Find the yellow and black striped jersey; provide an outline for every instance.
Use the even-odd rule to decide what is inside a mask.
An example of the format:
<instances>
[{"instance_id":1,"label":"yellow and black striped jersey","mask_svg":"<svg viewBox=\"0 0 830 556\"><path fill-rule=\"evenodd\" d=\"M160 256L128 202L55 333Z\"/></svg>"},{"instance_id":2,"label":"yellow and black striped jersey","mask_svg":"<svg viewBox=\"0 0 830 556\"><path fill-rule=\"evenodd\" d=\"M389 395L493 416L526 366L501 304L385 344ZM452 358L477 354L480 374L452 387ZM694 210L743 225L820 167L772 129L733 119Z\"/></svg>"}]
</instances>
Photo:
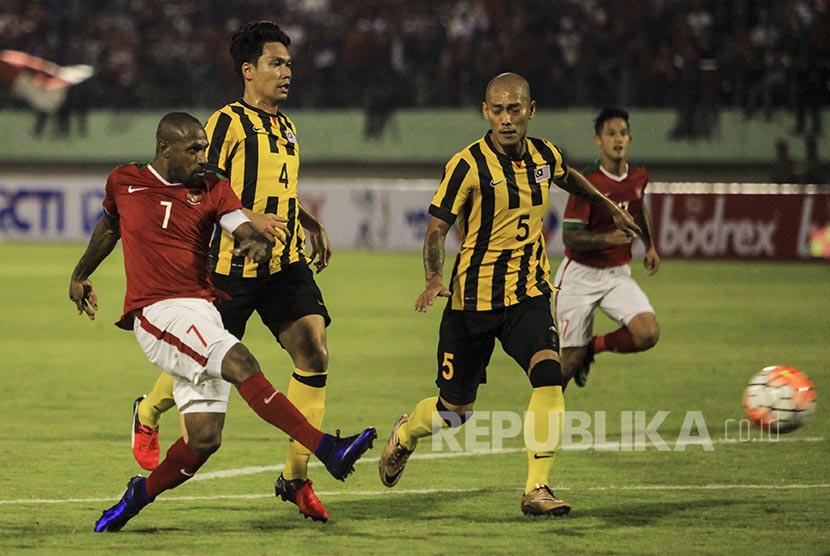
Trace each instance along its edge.
<instances>
[{"instance_id":1,"label":"yellow and black striped jersey","mask_svg":"<svg viewBox=\"0 0 830 556\"><path fill-rule=\"evenodd\" d=\"M227 176L234 191L241 200L243 207L258 213L272 213L286 218L290 234L284 246L277 244L270 259L259 263L245 263L244 257L231 254L235 244L233 236L217 227L211 246L211 259L218 274L240 277L266 276L279 271L283 265L305 260L304 249L305 234L299 220L299 208L297 188L299 167L299 148L294 124L281 112L273 114L255 108L240 100L222 107L211 116L205 126L209 140L208 161Z\"/></svg>"},{"instance_id":2,"label":"yellow and black striped jersey","mask_svg":"<svg viewBox=\"0 0 830 556\"><path fill-rule=\"evenodd\" d=\"M451 308L455 310L485 311L503 308L552 291L549 280L550 270L542 227L548 208L549 189L553 179L561 177L568 171L560 150L548 140L528 137L526 155L517 162L497 151L489 133L452 157L446 166L442 180L429 209L431 215L452 225L457 219L461 237L461 246L453 269L449 287L452 293Z\"/></svg>"}]
</instances>

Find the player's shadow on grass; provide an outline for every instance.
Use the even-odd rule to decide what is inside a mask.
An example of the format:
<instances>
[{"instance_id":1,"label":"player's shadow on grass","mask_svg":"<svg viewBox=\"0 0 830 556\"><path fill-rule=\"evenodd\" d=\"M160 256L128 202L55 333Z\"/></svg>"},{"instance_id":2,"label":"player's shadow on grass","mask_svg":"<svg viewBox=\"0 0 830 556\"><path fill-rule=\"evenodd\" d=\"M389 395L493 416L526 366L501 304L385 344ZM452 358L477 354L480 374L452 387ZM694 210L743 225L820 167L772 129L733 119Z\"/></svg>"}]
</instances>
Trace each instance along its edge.
<instances>
[{"instance_id":1,"label":"player's shadow on grass","mask_svg":"<svg viewBox=\"0 0 830 556\"><path fill-rule=\"evenodd\" d=\"M456 527L459 521L497 527L528 519L520 511L521 492L511 489L507 495L504 488L493 487L455 492L409 493L398 493L390 490L388 495L373 495L358 499L338 500L330 499L327 505L334 519L341 518L340 525L348 527L349 523L373 521L385 522L373 532L373 536L394 539L406 538L410 530L409 524L413 522L429 522L436 527ZM418 541L420 533L416 527L413 540Z\"/></svg>"},{"instance_id":2,"label":"player's shadow on grass","mask_svg":"<svg viewBox=\"0 0 830 556\"><path fill-rule=\"evenodd\" d=\"M455 508L464 502L478 501L493 494L487 490L481 490L462 492L419 493L403 493L399 494L392 491L386 495L374 495L363 498L338 501L333 499L329 505L344 516L357 519L372 519L392 517L438 519L444 515L459 516Z\"/></svg>"},{"instance_id":3,"label":"player's shadow on grass","mask_svg":"<svg viewBox=\"0 0 830 556\"><path fill-rule=\"evenodd\" d=\"M546 523L546 528L560 522L567 527L557 527L557 534L579 537L589 534L597 527L597 520L609 528L644 527L677 514L690 512L698 516L742 502L728 499L691 500L670 502L645 502L629 504L610 503L601 507L587 508L576 506L569 516L557 518L523 516L519 509L519 494L495 487L491 489L457 492L373 495L357 499L328 498L327 505L332 517L328 523L313 523L299 514L295 505L274 499L273 504L238 505L222 505L219 515L215 505L200 503L176 509L176 520L172 521L169 513L154 520L151 511L144 511L125 527L124 532L139 534L164 534L208 529L213 532L276 531L308 531L309 526L322 535L327 531L343 533L354 527L361 527L368 521L387 523L373 532L374 537L387 537L399 540L408 536L406 522L426 521L453 528L461 517L465 522L494 526L513 526L525 524Z\"/></svg>"},{"instance_id":4,"label":"player's shadow on grass","mask_svg":"<svg viewBox=\"0 0 830 556\"><path fill-rule=\"evenodd\" d=\"M355 500L348 500L331 497L325 501L332 518L326 523L314 522L301 515L296 505L275 498L266 504L259 501L247 506L242 500L232 504L224 503L218 506L209 502L191 502L186 505L161 507L149 506L125 526L121 534L164 535L175 533L187 534L192 531L209 530L214 533L237 533L249 531L260 533L279 531L284 533L316 531L323 535L327 531L345 533L354 524L385 519L389 517L422 520L441 519L436 515L445 513L448 518L457 519L458 514L450 510L442 510L443 503L454 504L466 497L466 492L436 495L415 494L411 495L375 495ZM397 530L390 538L406 536L406 530ZM481 494L477 490L473 495Z\"/></svg>"},{"instance_id":5,"label":"player's shadow on grass","mask_svg":"<svg viewBox=\"0 0 830 556\"><path fill-rule=\"evenodd\" d=\"M709 499L705 500L689 500L670 502L646 502L624 505L617 504L579 511L574 513L573 517L603 520L607 526L615 527L646 526L672 515L689 512L689 515L706 515L701 513L713 510L722 510L726 507L744 503L743 501L728 499Z\"/></svg>"}]
</instances>

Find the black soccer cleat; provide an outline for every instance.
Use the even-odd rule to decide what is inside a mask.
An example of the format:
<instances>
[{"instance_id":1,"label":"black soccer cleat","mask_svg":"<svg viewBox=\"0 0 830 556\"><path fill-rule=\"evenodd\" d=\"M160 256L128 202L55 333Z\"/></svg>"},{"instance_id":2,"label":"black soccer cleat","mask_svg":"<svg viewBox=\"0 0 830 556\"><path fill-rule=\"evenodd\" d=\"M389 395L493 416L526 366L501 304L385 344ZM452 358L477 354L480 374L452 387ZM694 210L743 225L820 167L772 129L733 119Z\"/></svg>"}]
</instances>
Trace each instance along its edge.
<instances>
[{"instance_id":1,"label":"black soccer cleat","mask_svg":"<svg viewBox=\"0 0 830 556\"><path fill-rule=\"evenodd\" d=\"M591 366L594 362L594 339L593 337L587 346L587 349L585 355L581 361L579 367L574 375L573 380L578 387L584 387L587 381Z\"/></svg>"}]
</instances>

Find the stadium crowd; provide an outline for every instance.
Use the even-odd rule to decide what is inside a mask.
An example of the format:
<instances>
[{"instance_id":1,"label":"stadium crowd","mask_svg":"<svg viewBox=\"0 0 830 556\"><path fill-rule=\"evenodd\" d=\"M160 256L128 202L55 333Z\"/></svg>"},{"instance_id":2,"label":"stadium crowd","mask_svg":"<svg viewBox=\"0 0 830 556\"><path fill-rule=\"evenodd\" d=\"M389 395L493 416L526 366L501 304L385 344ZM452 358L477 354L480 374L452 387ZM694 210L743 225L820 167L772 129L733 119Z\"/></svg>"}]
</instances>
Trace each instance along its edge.
<instances>
[{"instance_id":1,"label":"stadium crowd","mask_svg":"<svg viewBox=\"0 0 830 556\"><path fill-rule=\"evenodd\" d=\"M97 74L74 95L73 102L84 107L143 108L220 106L238 94L238 84L225 51L231 33L244 21L266 18L277 20L291 36L297 91L291 105L318 108L363 107L381 114L401 106L450 107L478 105L483 84L493 75L507 69L527 76L541 105L548 107L617 105L643 107L673 107L678 113L677 137L705 137L713 128L720 107L740 107L748 117L770 117L778 107L796 111L796 131L819 131L818 109L830 101L830 32L830 7L818 0L530 0L519 1L477 0L225 0L6 0L0 8L0 48L19 50L66 65L84 63L94 65ZM2 106L14 102L4 94Z\"/></svg>"}]
</instances>

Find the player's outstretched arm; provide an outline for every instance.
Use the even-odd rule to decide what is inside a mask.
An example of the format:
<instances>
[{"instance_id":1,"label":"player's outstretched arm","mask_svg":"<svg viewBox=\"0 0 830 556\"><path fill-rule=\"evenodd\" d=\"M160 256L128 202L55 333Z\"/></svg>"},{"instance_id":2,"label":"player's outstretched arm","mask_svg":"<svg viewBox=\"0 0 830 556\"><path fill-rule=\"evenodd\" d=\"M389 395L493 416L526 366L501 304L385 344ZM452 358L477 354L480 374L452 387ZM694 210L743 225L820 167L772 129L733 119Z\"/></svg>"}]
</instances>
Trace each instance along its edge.
<instances>
[{"instance_id":1,"label":"player's outstretched arm","mask_svg":"<svg viewBox=\"0 0 830 556\"><path fill-rule=\"evenodd\" d=\"M610 232L598 232L583 228L569 228L563 229L563 242L566 247L579 250L594 250L612 246L630 244L633 238L629 236L621 230L617 229Z\"/></svg>"},{"instance_id":2,"label":"player's outstretched arm","mask_svg":"<svg viewBox=\"0 0 830 556\"><path fill-rule=\"evenodd\" d=\"M434 303L437 297L450 297L451 293L443 284L442 277L445 255L445 244L446 236L450 228L449 224L435 217L431 217L425 237L423 251L423 257L425 273L425 289L417 298L415 304L415 310L419 312L426 312Z\"/></svg>"},{"instance_id":3,"label":"player's outstretched arm","mask_svg":"<svg viewBox=\"0 0 830 556\"><path fill-rule=\"evenodd\" d=\"M641 234L641 229L635 222L632 216L604 195L580 173L569 167L567 173L562 177L554 181L561 188L592 203L602 207L607 211L614 221L615 225L628 236L633 238Z\"/></svg>"},{"instance_id":4,"label":"player's outstretched arm","mask_svg":"<svg viewBox=\"0 0 830 556\"><path fill-rule=\"evenodd\" d=\"M110 254L117 243L120 236L120 229L118 220L105 213L97 225L92 234L88 245L73 271L70 279L69 298L75 305L78 311L78 315L85 314L93 321L98 308L96 294L91 283L88 279L106 257Z\"/></svg>"}]
</instances>

